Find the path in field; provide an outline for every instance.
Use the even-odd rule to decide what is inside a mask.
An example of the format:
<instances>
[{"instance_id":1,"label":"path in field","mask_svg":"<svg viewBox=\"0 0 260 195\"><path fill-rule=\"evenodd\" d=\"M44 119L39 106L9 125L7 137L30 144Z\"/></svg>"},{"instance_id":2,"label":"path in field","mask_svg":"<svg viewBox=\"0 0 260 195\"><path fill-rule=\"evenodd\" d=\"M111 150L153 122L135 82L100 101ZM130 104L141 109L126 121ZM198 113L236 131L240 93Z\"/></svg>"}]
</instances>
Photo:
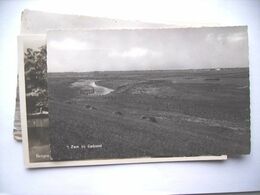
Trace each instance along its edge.
<instances>
[{"instance_id":1,"label":"path in field","mask_svg":"<svg viewBox=\"0 0 260 195\"><path fill-rule=\"evenodd\" d=\"M71 84L71 87L79 87L83 90L87 90L94 89L94 93L89 94L89 95L94 96L99 96L106 95L114 91L115 90L102 86L100 86L96 84L97 80L80 80Z\"/></svg>"},{"instance_id":2,"label":"path in field","mask_svg":"<svg viewBox=\"0 0 260 195\"><path fill-rule=\"evenodd\" d=\"M106 95L112 92L113 91L115 90L101 86L97 85L96 84L95 82L97 81L93 81L89 83L89 87L90 86L94 88L94 93L90 95L95 95L93 96L98 95L98 96L101 95Z\"/></svg>"}]
</instances>

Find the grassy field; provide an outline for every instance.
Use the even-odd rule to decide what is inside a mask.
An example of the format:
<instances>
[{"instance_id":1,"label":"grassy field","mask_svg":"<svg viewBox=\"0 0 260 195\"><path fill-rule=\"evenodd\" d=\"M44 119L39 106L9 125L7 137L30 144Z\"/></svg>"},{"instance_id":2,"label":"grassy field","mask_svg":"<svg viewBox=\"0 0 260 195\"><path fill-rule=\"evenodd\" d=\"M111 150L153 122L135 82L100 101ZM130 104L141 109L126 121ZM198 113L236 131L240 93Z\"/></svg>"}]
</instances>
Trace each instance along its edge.
<instances>
[{"instance_id":1,"label":"grassy field","mask_svg":"<svg viewBox=\"0 0 260 195\"><path fill-rule=\"evenodd\" d=\"M201 70L149 71L100 72L80 73L48 73L49 108L51 139L51 155L54 160L101 159L112 158L155 157L183 156L233 154L246 154L250 152L250 129L249 90L249 68L239 68L235 69ZM75 84L94 80L100 86L112 89L108 95L93 95L83 92L90 87Z\"/></svg>"}]
</instances>

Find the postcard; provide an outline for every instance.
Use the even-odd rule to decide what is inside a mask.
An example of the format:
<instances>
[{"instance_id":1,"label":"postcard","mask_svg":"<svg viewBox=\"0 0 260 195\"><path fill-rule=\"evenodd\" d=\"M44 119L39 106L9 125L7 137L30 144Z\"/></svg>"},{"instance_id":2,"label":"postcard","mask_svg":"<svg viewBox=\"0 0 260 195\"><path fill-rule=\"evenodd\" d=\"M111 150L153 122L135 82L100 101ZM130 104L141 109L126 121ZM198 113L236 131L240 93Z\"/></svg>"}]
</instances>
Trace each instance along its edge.
<instances>
[{"instance_id":1,"label":"postcard","mask_svg":"<svg viewBox=\"0 0 260 195\"><path fill-rule=\"evenodd\" d=\"M49 112L50 142L51 158L55 161L100 161L113 160L117 162L121 160L149 158L155 160L159 158L210 156L250 154L250 115L248 45L247 34L247 27L240 27L216 27L169 29L139 29L72 31L50 31L47 36Z\"/></svg>"},{"instance_id":2,"label":"postcard","mask_svg":"<svg viewBox=\"0 0 260 195\"><path fill-rule=\"evenodd\" d=\"M24 154L27 155L28 153L28 160L31 162L43 162L50 161L49 127L48 106L47 76L47 60L46 39L44 35L30 35L26 36L18 37L18 46L19 78L20 107L21 117L21 123L23 142L24 150Z\"/></svg>"},{"instance_id":3,"label":"postcard","mask_svg":"<svg viewBox=\"0 0 260 195\"><path fill-rule=\"evenodd\" d=\"M223 160L227 158L223 145L207 153L203 151L203 141L209 144L215 139L217 143L235 145L238 138L248 142L245 135L250 133L245 124L217 119L211 119L186 113L180 110L183 106L177 101L187 101L185 97L191 83L201 83L212 84L219 81L211 78L211 74L221 78L223 71L229 75L234 71L235 76L246 73L246 68L237 68L237 71L216 68L206 77L208 71L200 69L192 70L175 69L171 67L163 67L159 59L155 60L156 64L147 66L146 62L141 62L141 68L133 65L146 55L151 54L160 58L163 49L162 45L149 54L148 49L145 45L145 40L133 41L138 37L126 36L129 32L135 32L136 36L147 33L151 36L157 34L156 30L106 30L74 31L53 31L49 33L47 44L45 35L28 35L19 37L19 73L21 116L25 162L27 168L111 164L181 161L202 160ZM105 66L86 65L81 57L85 55L89 56L90 62L101 63L94 59L95 53L99 59L98 55L105 55L113 60ZM105 31L109 33L122 50L122 54L108 41L104 45L95 43ZM240 133L233 138L233 143L223 140L224 133L216 136L227 128L230 134L237 129ZM79 46L76 38L80 35L95 40L92 45L86 43L86 39ZM119 39L131 39L128 44L129 50L120 45ZM246 153L248 148L244 146L240 148L232 147L240 153ZM64 56L68 57L69 61L60 66ZM143 48L137 46L132 48L132 44L137 44L141 41ZM68 66L73 58L77 59L75 64ZM191 151L189 145L195 148L200 141L200 146ZM179 91L182 85L186 85L186 89ZM208 144L207 149L216 147ZM118 32L124 36L114 36ZM169 32L175 29L164 29ZM196 127L194 131L190 128L191 126ZM122 59L126 64L120 64ZM163 28L157 31L164 32ZM213 133L209 132L213 130L218 130ZM241 83L246 82L242 78ZM63 52L67 55L61 56ZM249 79L247 74L245 80ZM193 100L198 101L198 97ZM60 39L55 38L59 35ZM246 90L246 87L240 88ZM128 60L131 65L127 64Z\"/></svg>"}]
</instances>

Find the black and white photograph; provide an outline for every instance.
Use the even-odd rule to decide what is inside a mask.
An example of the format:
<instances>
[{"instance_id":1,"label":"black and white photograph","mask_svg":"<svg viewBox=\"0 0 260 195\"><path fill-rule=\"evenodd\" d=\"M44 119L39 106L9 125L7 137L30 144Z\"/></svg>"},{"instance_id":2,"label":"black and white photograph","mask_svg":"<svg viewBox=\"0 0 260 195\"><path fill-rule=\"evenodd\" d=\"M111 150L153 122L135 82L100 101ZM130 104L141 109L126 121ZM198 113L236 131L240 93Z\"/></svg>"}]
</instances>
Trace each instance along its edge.
<instances>
[{"instance_id":1,"label":"black and white photograph","mask_svg":"<svg viewBox=\"0 0 260 195\"><path fill-rule=\"evenodd\" d=\"M49 31L47 35L48 93L48 103L51 158L56 161L146 158L152 158L233 155L250 154L250 106L249 83L248 40L246 26L232 27L173 28L163 29L81 30ZM46 111L40 106L35 108L37 113Z\"/></svg>"},{"instance_id":2,"label":"black and white photograph","mask_svg":"<svg viewBox=\"0 0 260 195\"><path fill-rule=\"evenodd\" d=\"M22 131L22 136L26 138L24 140L25 152L28 153L30 163L31 162L46 162L50 161L50 154L49 131L49 121L47 79L47 56L46 41L45 36L37 35L30 35L26 36L22 36L18 37L19 55L19 59L23 66L20 66L20 73L19 77L20 81L20 97L17 101L17 106L21 106L21 109L17 108L18 112L21 110L21 115L22 119L21 122L22 128L28 131ZM22 106L26 104L26 107Z\"/></svg>"}]
</instances>

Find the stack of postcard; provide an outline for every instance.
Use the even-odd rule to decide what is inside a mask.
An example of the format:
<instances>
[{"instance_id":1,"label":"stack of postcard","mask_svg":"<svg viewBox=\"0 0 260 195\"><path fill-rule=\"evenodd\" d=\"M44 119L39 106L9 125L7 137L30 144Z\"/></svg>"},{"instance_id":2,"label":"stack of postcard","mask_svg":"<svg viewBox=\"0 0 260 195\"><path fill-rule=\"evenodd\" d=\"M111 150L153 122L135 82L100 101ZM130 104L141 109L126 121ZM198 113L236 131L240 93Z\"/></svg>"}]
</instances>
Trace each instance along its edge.
<instances>
[{"instance_id":1,"label":"stack of postcard","mask_svg":"<svg viewBox=\"0 0 260 195\"><path fill-rule=\"evenodd\" d=\"M248 36L246 26L231 26L207 25L203 27L199 24L187 26L170 25L81 16L55 14L26 10L22 13L21 34L18 38L19 68L19 90L17 100L14 137L23 142L25 163L28 168L41 167L136 163L204 160L225 160L229 156L250 154L250 114Z\"/></svg>"}]
</instances>

